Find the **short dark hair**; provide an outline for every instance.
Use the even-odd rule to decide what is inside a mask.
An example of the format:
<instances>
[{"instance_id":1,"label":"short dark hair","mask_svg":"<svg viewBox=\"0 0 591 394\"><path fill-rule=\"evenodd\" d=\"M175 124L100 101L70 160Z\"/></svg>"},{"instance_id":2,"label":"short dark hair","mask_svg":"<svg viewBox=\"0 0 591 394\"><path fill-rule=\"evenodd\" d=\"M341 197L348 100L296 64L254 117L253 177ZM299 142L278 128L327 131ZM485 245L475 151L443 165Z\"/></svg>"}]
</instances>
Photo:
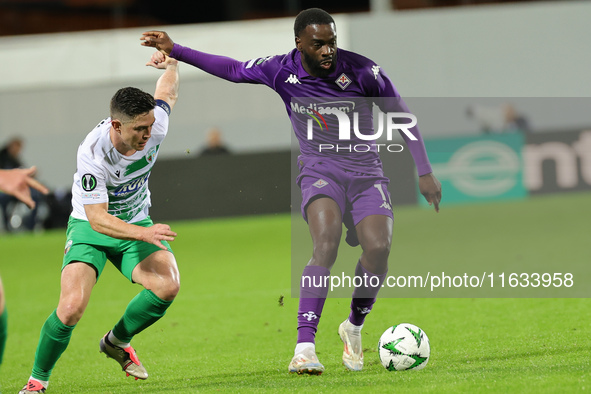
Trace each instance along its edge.
<instances>
[{"instance_id":1,"label":"short dark hair","mask_svg":"<svg viewBox=\"0 0 591 394\"><path fill-rule=\"evenodd\" d=\"M295 20L294 25L294 33L296 37L309 25L319 25L334 24L334 21L331 15L325 11L319 8L311 8L302 11L298 14Z\"/></svg>"},{"instance_id":2,"label":"short dark hair","mask_svg":"<svg viewBox=\"0 0 591 394\"><path fill-rule=\"evenodd\" d=\"M144 114L154 109L156 105L156 103L152 95L134 87L126 87L118 90L112 98L110 105L110 113L111 119L118 119L124 122L134 119L136 116Z\"/></svg>"}]
</instances>

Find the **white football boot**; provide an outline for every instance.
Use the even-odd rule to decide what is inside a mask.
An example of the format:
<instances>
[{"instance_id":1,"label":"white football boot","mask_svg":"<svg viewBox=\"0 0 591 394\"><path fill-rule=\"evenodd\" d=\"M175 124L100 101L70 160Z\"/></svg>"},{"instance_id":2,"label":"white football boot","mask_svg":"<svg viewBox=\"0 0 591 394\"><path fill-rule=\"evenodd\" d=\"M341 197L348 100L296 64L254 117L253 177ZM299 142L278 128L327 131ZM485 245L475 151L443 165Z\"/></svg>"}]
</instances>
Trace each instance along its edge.
<instances>
[{"instance_id":1,"label":"white football boot","mask_svg":"<svg viewBox=\"0 0 591 394\"><path fill-rule=\"evenodd\" d=\"M290 373L305 374L316 375L320 375L324 371L324 367L319 361L316 355L314 346L309 346L294 356L290 363L288 368Z\"/></svg>"},{"instance_id":2,"label":"white football boot","mask_svg":"<svg viewBox=\"0 0 591 394\"><path fill-rule=\"evenodd\" d=\"M359 326L354 325L347 320L340 324L338 331L340 337L344 345L343 356L343 363L346 368L352 371L361 371L363 367L363 357L361 331L363 325Z\"/></svg>"}]
</instances>

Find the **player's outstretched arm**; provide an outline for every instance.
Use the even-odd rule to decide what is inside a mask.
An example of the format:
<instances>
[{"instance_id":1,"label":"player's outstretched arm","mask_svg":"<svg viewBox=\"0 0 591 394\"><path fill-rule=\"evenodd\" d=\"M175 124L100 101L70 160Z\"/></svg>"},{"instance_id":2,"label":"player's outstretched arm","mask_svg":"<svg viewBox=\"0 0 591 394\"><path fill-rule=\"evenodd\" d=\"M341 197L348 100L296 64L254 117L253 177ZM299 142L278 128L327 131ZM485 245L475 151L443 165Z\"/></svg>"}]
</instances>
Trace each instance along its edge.
<instances>
[{"instance_id":1,"label":"player's outstretched arm","mask_svg":"<svg viewBox=\"0 0 591 394\"><path fill-rule=\"evenodd\" d=\"M436 177L432 173L428 173L423 175L419 177L419 189L421 193L425 198L429 204L434 206L436 212L439 212L439 206L441 199L442 195L441 190L441 184Z\"/></svg>"},{"instance_id":2,"label":"player's outstretched arm","mask_svg":"<svg viewBox=\"0 0 591 394\"><path fill-rule=\"evenodd\" d=\"M178 98L179 83L178 62L177 60L164 55L160 52L155 52L152 56L150 60L146 65L159 69L164 69L165 71L160 77L157 82L154 97L157 100L163 100L169 105L172 110Z\"/></svg>"},{"instance_id":3,"label":"player's outstretched arm","mask_svg":"<svg viewBox=\"0 0 591 394\"><path fill-rule=\"evenodd\" d=\"M108 203L99 203L97 204L90 204L84 205L86 215L93 230L111 237L124 240L138 240L153 244L164 250L168 250L160 241L173 241L178 234L173 232L167 224L155 224L150 227L143 227L124 222L124 221L108 213Z\"/></svg>"},{"instance_id":4,"label":"player's outstretched arm","mask_svg":"<svg viewBox=\"0 0 591 394\"><path fill-rule=\"evenodd\" d=\"M167 33L162 31L148 31L143 33L141 39L142 41L141 45L155 48L159 51L165 55L170 55L174 45L174 43Z\"/></svg>"},{"instance_id":5,"label":"player's outstretched arm","mask_svg":"<svg viewBox=\"0 0 591 394\"><path fill-rule=\"evenodd\" d=\"M36 167L32 167L27 169L20 169L0 170L0 190L15 197L27 205L31 209L35 208L35 203L31 196L30 188L34 188L44 194L48 194L49 190L42 184L33 178L36 172Z\"/></svg>"},{"instance_id":6,"label":"player's outstretched arm","mask_svg":"<svg viewBox=\"0 0 591 394\"><path fill-rule=\"evenodd\" d=\"M254 68L247 69L244 63L229 57L216 55L203 52L176 44L171 40L165 32L157 31L144 32L140 39L144 41L140 45L157 48L161 53L198 68L210 74L229 81L238 83L242 82L257 83L265 83L253 74Z\"/></svg>"}]
</instances>

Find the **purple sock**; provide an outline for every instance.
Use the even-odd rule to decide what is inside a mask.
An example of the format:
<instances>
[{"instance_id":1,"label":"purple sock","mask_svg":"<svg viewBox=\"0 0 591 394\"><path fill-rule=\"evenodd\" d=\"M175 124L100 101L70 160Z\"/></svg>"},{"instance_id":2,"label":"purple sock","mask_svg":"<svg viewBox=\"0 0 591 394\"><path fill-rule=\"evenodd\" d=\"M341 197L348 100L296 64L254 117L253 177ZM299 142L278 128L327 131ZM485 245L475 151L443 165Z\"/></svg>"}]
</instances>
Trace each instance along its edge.
<instances>
[{"instance_id":1,"label":"purple sock","mask_svg":"<svg viewBox=\"0 0 591 394\"><path fill-rule=\"evenodd\" d=\"M330 274L329 270L320 266L306 266L303 271L300 283L300 296L298 314L298 330L297 343L308 342L315 343L315 335L324 304L328 293L328 279L326 279Z\"/></svg>"},{"instance_id":2,"label":"purple sock","mask_svg":"<svg viewBox=\"0 0 591 394\"><path fill-rule=\"evenodd\" d=\"M376 275L366 270L359 261L357 264L355 271L355 276L360 276L363 280L363 286L354 288L351 304L351 311L349 317L349 321L353 324L359 326L363 324L367 314L370 313L379 291L387 274Z\"/></svg>"}]
</instances>

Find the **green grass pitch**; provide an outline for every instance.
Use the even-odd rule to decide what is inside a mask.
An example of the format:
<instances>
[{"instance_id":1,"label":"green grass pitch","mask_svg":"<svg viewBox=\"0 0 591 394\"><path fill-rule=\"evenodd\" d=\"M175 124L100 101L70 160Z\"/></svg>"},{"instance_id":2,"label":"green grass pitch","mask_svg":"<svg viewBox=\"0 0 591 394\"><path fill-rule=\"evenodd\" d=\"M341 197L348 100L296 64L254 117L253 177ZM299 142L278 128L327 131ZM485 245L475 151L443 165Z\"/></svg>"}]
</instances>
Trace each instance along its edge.
<instances>
[{"instance_id":1,"label":"green grass pitch","mask_svg":"<svg viewBox=\"0 0 591 394\"><path fill-rule=\"evenodd\" d=\"M297 299L291 298L290 281L290 214L170 223L179 235L173 246L181 272L181 291L165 317L132 341L151 378L144 382L126 378L117 364L99 353L98 341L115 323L140 287L129 283L109 264L95 288L86 313L75 329L69 346L54 370L48 393L182 393L205 392L439 392L578 392L591 389L591 301L586 298L380 298L363 329L366 366L362 372L350 373L341 364L342 346L336 332L339 323L347 317L350 299L328 298L317 336L318 356L327 369L322 376L299 376L286 373L296 339ZM439 215L419 207L397 209L390 273L406 261L439 261L443 267L454 260L491 261L516 258L531 260L556 259L591 264L589 193L534 198L526 201L451 207L443 206ZM29 377L41 325L58 303L61 258L65 239L64 231L0 237L0 271L5 287L9 317L9 333L4 361L0 371L0 386L3 393L16 393ZM403 322L415 323L430 336L431 358L423 371L388 372L380 365L376 348L379 336L388 326ZM345 247L336 262L357 259L361 250ZM311 251L304 249L293 255L308 259ZM298 216L296 227L306 225Z\"/></svg>"}]
</instances>

